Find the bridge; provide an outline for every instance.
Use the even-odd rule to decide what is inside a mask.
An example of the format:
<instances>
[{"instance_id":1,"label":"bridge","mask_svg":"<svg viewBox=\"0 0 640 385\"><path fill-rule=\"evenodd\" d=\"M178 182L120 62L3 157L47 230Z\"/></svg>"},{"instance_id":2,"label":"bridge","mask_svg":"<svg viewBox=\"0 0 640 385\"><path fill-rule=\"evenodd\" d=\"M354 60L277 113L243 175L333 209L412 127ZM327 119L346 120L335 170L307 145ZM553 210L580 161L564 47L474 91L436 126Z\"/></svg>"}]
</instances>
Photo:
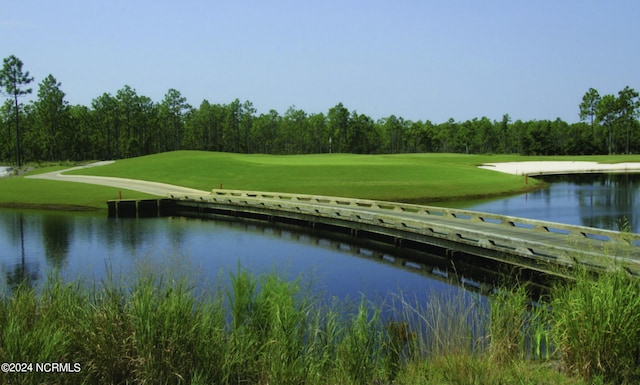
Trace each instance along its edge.
<instances>
[{"instance_id":1,"label":"bridge","mask_svg":"<svg viewBox=\"0 0 640 385\"><path fill-rule=\"evenodd\" d=\"M595 271L622 269L633 275L640 275L640 234L621 232L456 209L362 199L296 194L216 189L207 194L170 194L165 199L134 201L109 201L109 215L113 217L130 215L139 216L178 215L212 218L235 218L244 220L287 224L344 234L357 239L369 239L403 248L442 255L455 260L502 263L521 269L557 276L566 276L568 272L580 266Z\"/></svg>"}]
</instances>

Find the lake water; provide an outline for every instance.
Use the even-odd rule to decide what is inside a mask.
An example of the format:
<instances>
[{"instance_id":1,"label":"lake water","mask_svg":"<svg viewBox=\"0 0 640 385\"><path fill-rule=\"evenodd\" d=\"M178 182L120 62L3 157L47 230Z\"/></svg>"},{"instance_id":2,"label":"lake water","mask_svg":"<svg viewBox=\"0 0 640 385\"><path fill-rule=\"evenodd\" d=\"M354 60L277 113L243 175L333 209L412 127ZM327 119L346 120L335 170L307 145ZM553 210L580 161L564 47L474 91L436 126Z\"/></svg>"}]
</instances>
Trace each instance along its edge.
<instances>
[{"instance_id":1,"label":"lake water","mask_svg":"<svg viewBox=\"0 0 640 385\"><path fill-rule=\"evenodd\" d=\"M640 174L582 174L580 175L561 175L537 177L547 183L546 187L539 190L511 197L472 202L465 202L448 205L472 210L519 217L534 219L613 230L619 230L621 225L628 224L630 231L640 233Z\"/></svg>"},{"instance_id":2,"label":"lake water","mask_svg":"<svg viewBox=\"0 0 640 385\"><path fill-rule=\"evenodd\" d=\"M57 269L65 279L99 282L108 278L126 281L137 270L162 272L171 271L188 275L201 288L225 286L231 273L241 266L257 274L275 271L292 279L297 277L314 292L330 297L358 299L364 294L369 299L383 299L400 292L420 300L436 292L455 292L458 288L440 277L437 270L427 263L411 263L401 269L392 263L398 256L392 251L351 244L349 240L335 240L328 236L298 232L293 230L252 224L181 218L126 219L108 219L105 214L65 213L0 209L0 280L9 288L22 281L35 285L43 281L52 269ZM480 211L610 229L616 229L618 224L626 220L634 232L639 232L640 175L611 174L544 178L549 184L546 188L518 196L482 202L466 203L463 207Z\"/></svg>"},{"instance_id":3,"label":"lake water","mask_svg":"<svg viewBox=\"0 0 640 385\"><path fill-rule=\"evenodd\" d=\"M241 266L256 274L275 272L291 279L300 278L303 287L308 285L313 292L343 299L358 299L364 294L368 299L380 300L394 293L407 293L411 296L425 296L434 291L459 290L455 285L429 278L419 263L400 269L389 264L395 258L390 254L377 254L375 249L285 229L252 224L184 218L108 219L106 215L76 214L0 209L0 277L9 288L22 281L35 285L43 281L52 269L58 269L63 278L70 280L81 279L87 282L99 282L108 278L126 281L136 270L163 273L170 272L186 274L201 288L224 287L233 273Z\"/></svg>"}]
</instances>

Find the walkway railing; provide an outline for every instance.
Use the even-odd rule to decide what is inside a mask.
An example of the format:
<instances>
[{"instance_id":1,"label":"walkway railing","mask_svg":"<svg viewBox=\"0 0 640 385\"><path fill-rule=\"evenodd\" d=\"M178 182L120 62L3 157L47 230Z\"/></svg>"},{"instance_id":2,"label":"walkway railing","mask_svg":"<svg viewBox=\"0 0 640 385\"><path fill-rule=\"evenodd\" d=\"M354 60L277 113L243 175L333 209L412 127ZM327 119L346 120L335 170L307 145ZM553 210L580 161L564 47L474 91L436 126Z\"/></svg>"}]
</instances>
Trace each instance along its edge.
<instances>
[{"instance_id":1,"label":"walkway railing","mask_svg":"<svg viewBox=\"0 0 640 385\"><path fill-rule=\"evenodd\" d=\"M250 209L272 210L318 217L337 219L457 242L463 244L539 260L550 260L554 263L572 267L576 262L587 266L602 267L612 260L634 274L640 273L640 234L629 233L578 226L465 210L372 200L297 194L215 189L210 194L196 195L169 195L174 199L185 201L206 202Z\"/></svg>"}]
</instances>

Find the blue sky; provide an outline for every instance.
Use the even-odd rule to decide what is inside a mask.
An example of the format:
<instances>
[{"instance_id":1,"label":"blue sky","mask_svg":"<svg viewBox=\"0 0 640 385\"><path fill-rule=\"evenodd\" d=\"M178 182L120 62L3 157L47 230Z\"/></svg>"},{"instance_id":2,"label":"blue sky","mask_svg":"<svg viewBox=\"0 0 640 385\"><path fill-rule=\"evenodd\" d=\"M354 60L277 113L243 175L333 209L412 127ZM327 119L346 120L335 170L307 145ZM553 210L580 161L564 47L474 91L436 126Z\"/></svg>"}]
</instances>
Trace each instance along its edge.
<instances>
[{"instance_id":1,"label":"blue sky","mask_svg":"<svg viewBox=\"0 0 640 385\"><path fill-rule=\"evenodd\" d=\"M292 105L309 113L324 112L341 101L347 108L377 119L394 114L410 120L430 120L436 124L452 118L458 121L484 116L497 121L507 112L513 120L554 119L558 117L569 122L578 121L578 106L584 93L592 86L602 94L616 93L627 85L640 91L640 0L609 1L542 0L538 1L352 0L293 1L119 0L103 1L83 0L24 0L4 2L0 16L0 56L17 55L34 78L34 96L42 79L51 73L60 83L70 103L90 106L92 99L106 92L114 94L126 84L159 103L169 88L177 89L196 107L205 99L216 104L250 100L261 114L273 109L283 114Z\"/></svg>"}]
</instances>

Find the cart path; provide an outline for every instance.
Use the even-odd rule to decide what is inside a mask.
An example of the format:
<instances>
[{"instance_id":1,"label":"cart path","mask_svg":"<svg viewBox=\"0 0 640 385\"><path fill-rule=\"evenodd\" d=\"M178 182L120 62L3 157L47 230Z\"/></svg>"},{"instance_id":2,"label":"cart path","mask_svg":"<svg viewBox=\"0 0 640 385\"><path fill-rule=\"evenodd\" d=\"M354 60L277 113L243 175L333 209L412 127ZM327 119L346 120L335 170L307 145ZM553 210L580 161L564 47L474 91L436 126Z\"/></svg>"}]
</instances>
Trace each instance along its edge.
<instances>
[{"instance_id":1,"label":"cart path","mask_svg":"<svg viewBox=\"0 0 640 385\"><path fill-rule=\"evenodd\" d=\"M80 175L64 175L63 173L74 170L111 164L115 161L104 161L62 170L30 176L25 178L54 180L93 184L136 191L159 196L166 196L171 193L186 194L208 194L210 191L199 190L186 187L163 183L124 178L96 176Z\"/></svg>"},{"instance_id":2,"label":"cart path","mask_svg":"<svg viewBox=\"0 0 640 385\"><path fill-rule=\"evenodd\" d=\"M186 187L163 183L124 178L81 175L64 175L63 173L73 170L111 164L116 161L102 161L85 165L57 171L30 176L25 178L56 180L93 184L132 190L158 196L166 196L171 193L184 194L207 194L211 192ZM615 172L640 172L640 162L631 162L612 164L605 164L594 162L566 161L526 161L521 162L488 163L479 167L501 172L521 175L526 174L533 175L563 173Z\"/></svg>"}]
</instances>

